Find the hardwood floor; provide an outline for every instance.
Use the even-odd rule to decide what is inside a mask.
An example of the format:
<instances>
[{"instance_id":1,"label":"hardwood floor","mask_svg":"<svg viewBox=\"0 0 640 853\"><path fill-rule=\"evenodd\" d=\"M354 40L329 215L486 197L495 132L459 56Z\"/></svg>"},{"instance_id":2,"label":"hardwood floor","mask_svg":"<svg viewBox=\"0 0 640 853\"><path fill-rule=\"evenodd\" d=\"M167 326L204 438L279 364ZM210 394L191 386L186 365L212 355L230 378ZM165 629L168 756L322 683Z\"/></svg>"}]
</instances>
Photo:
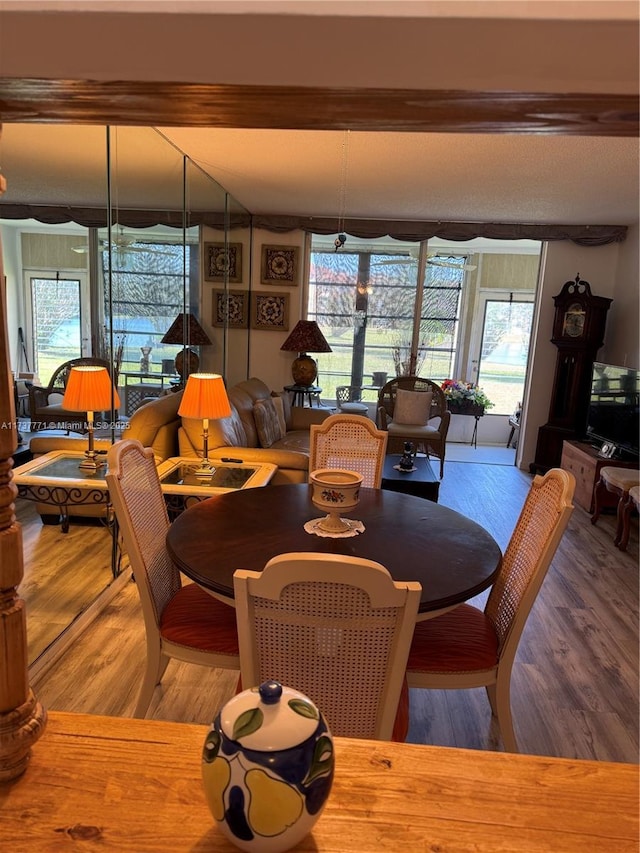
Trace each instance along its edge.
<instances>
[{"instance_id":1,"label":"hardwood floor","mask_svg":"<svg viewBox=\"0 0 640 853\"><path fill-rule=\"evenodd\" d=\"M514 666L512 692L515 727L522 752L588 759L638 762L638 724L638 522L634 519L628 552L623 553L613 546L614 516L606 515L593 527L586 512L577 506L526 626ZM145 651L144 631L135 585L130 583L50 670L31 680L39 699L49 709L130 716L143 670ZM504 550L516 522L531 478L514 467L447 462L439 501L485 525ZM408 741L441 745L499 749L484 689L461 691L411 691L411 725ZM208 724L222 704L236 691L235 674L171 662L147 714L150 718ZM80 537L65 541L68 550Z\"/></svg>"}]
</instances>

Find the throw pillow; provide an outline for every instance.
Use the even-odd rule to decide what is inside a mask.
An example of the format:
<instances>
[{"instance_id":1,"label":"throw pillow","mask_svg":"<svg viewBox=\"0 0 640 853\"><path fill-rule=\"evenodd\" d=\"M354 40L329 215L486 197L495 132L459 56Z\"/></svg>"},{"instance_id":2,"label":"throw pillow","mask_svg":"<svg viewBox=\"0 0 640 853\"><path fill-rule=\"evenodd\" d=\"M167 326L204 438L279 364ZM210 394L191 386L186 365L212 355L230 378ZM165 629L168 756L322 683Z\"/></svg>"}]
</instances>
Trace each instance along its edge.
<instances>
[{"instance_id":1,"label":"throw pillow","mask_svg":"<svg viewBox=\"0 0 640 853\"><path fill-rule=\"evenodd\" d=\"M272 395L271 399L273 400L278 418L281 433L284 438L287 429L284 408L284 402L282 396L274 396Z\"/></svg>"},{"instance_id":2,"label":"throw pillow","mask_svg":"<svg viewBox=\"0 0 640 853\"><path fill-rule=\"evenodd\" d=\"M433 392L431 391L410 391L402 389L398 389L396 393L396 399L393 414L393 422L397 424L418 425L424 425L429 421Z\"/></svg>"},{"instance_id":3,"label":"throw pillow","mask_svg":"<svg viewBox=\"0 0 640 853\"><path fill-rule=\"evenodd\" d=\"M276 408L273 398L268 398L259 400L254 404L253 409L254 418L259 441L262 448L268 448L274 443L284 437L284 432L281 427Z\"/></svg>"}]
</instances>

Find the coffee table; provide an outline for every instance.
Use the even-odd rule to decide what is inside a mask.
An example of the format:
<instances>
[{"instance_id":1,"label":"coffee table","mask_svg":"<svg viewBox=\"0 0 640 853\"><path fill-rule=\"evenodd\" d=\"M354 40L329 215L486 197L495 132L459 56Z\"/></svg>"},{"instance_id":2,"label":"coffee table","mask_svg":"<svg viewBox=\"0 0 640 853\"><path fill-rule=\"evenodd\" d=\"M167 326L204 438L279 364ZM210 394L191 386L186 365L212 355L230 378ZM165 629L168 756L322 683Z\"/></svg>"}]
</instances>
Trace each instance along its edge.
<instances>
[{"instance_id":1,"label":"coffee table","mask_svg":"<svg viewBox=\"0 0 640 853\"><path fill-rule=\"evenodd\" d=\"M384 565L396 580L417 581L422 585L420 618L428 618L471 598L491 586L501 564L501 550L491 535L477 523L450 509L428 500L383 489L361 489L359 505L346 517L364 522L365 532L349 538L330 538L307 533L304 528L305 522L323 515L311 503L311 487L306 484L270 486L266 489L249 489L223 494L214 500L201 502L182 513L171 525L166 540L169 554L184 574L222 600L233 603L233 573L238 567L260 572L270 558L286 552L316 552L351 555L374 560Z\"/></svg>"},{"instance_id":2,"label":"coffee table","mask_svg":"<svg viewBox=\"0 0 640 853\"><path fill-rule=\"evenodd\" d=\"M158 465L158 474L170 517L175 518L188 507L215 495L237 490L266 486L271 480L277 470L277 465L266 463L214 463L214 472L210 478L202 478L195 475L194 471L199 465L199 460L187 457L172 457Z\"/></svg>"},{"instance_id":3,"label":"coffee table","mask_svg":"<svg viewBox=\"0 0 640 853\"><path fill-rule=\"evenodd\" d=\"M390 454L385 457L382 478L382 488L427 499L434 502L438 501L440 483L427 457L423 456L416 456L414 460L415 472L402 472L395 469L399 462L401 455Z\"/></svg>"}]
</instances>

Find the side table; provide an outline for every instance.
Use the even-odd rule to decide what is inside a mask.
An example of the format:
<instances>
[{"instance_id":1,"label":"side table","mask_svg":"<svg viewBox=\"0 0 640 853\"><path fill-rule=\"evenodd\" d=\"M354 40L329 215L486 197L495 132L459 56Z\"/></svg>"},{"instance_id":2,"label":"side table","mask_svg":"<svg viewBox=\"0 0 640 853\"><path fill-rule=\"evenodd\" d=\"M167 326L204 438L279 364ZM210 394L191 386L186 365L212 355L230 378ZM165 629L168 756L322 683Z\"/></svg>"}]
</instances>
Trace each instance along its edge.
<instances>
[{"instance_id":1,"label":"side table","mask_svg":"<svg viewBox=\"0 0 640 853\"><path fill-rule=\"evenodd\" d=\"M36 458L14 469L13 481L17 488L19 497L31 501L49 504L56 508L60 517L62 533L67 533L69 529L69 506L105 506L105 523L112 536L111 569L114 579L120 572L117 520L111 506L105 477L107 472L106 464L98 471L94 473L79 469L79 463L85 457L82 451L52 451Z\"/></svg>"},{"instance_id":2,"label":"side table","mask_svg":"<svg viewBox=\"0 0 640 853\"><path fill-rule=\"evenodd\" d=\"M277 470L277 466L269 463L212 463L215 469L211 478L197 477L193 472L199 465L199 460L187 457L172 457L158 465L158 473L170 518L174 519L183 511L190 506L213 496L235 490L266 486L271 480Z\"/></svg>"},{"instance_id":3,"label":"side table","mask_svg":"<svg viewBox=\"0 0 640 853\"><path fill-rule=\"evenodd\" d=\"M390 454L385 457L381 485L383 489L421 497L437 503L438 501L440 483L427 457L423 456L416 456L414 462L416 471L410 472L403 472L396 470L394 466L398 465L401 455Z\"/></svg>"},{"instance_id":4,"label":"side table","mask_svg":"<svg viewBox=\"0 0 640 853\"><path fill-rule=\"evenodd\" d=\"M292 406L304 406L306 396L310 407L313 405L314 398L318 407L320 406L320 395L323 389L318 386L304 386L295 384L284 386L284 390L292 394Z\"/></svg>"}]
</instances>

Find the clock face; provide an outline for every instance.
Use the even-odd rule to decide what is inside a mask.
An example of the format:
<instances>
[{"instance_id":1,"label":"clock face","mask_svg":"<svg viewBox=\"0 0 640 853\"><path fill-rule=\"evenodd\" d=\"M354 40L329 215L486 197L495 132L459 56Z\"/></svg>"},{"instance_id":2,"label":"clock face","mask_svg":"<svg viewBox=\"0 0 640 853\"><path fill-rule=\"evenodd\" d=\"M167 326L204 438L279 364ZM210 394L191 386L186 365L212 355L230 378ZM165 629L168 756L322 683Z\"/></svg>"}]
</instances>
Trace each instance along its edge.
<instances>
[{"instance_id":1,"label":"clock face","mask_svg":"<svg viewBox=\"0 0 640 853\"><path fill-rule=\"evenodd\" d=\"M579 337L584 333L585 317L586 315L583 307L578 302L570 305L564 316L563 329L562 334L573 338Z\"/></svg>"}]
</instances>

